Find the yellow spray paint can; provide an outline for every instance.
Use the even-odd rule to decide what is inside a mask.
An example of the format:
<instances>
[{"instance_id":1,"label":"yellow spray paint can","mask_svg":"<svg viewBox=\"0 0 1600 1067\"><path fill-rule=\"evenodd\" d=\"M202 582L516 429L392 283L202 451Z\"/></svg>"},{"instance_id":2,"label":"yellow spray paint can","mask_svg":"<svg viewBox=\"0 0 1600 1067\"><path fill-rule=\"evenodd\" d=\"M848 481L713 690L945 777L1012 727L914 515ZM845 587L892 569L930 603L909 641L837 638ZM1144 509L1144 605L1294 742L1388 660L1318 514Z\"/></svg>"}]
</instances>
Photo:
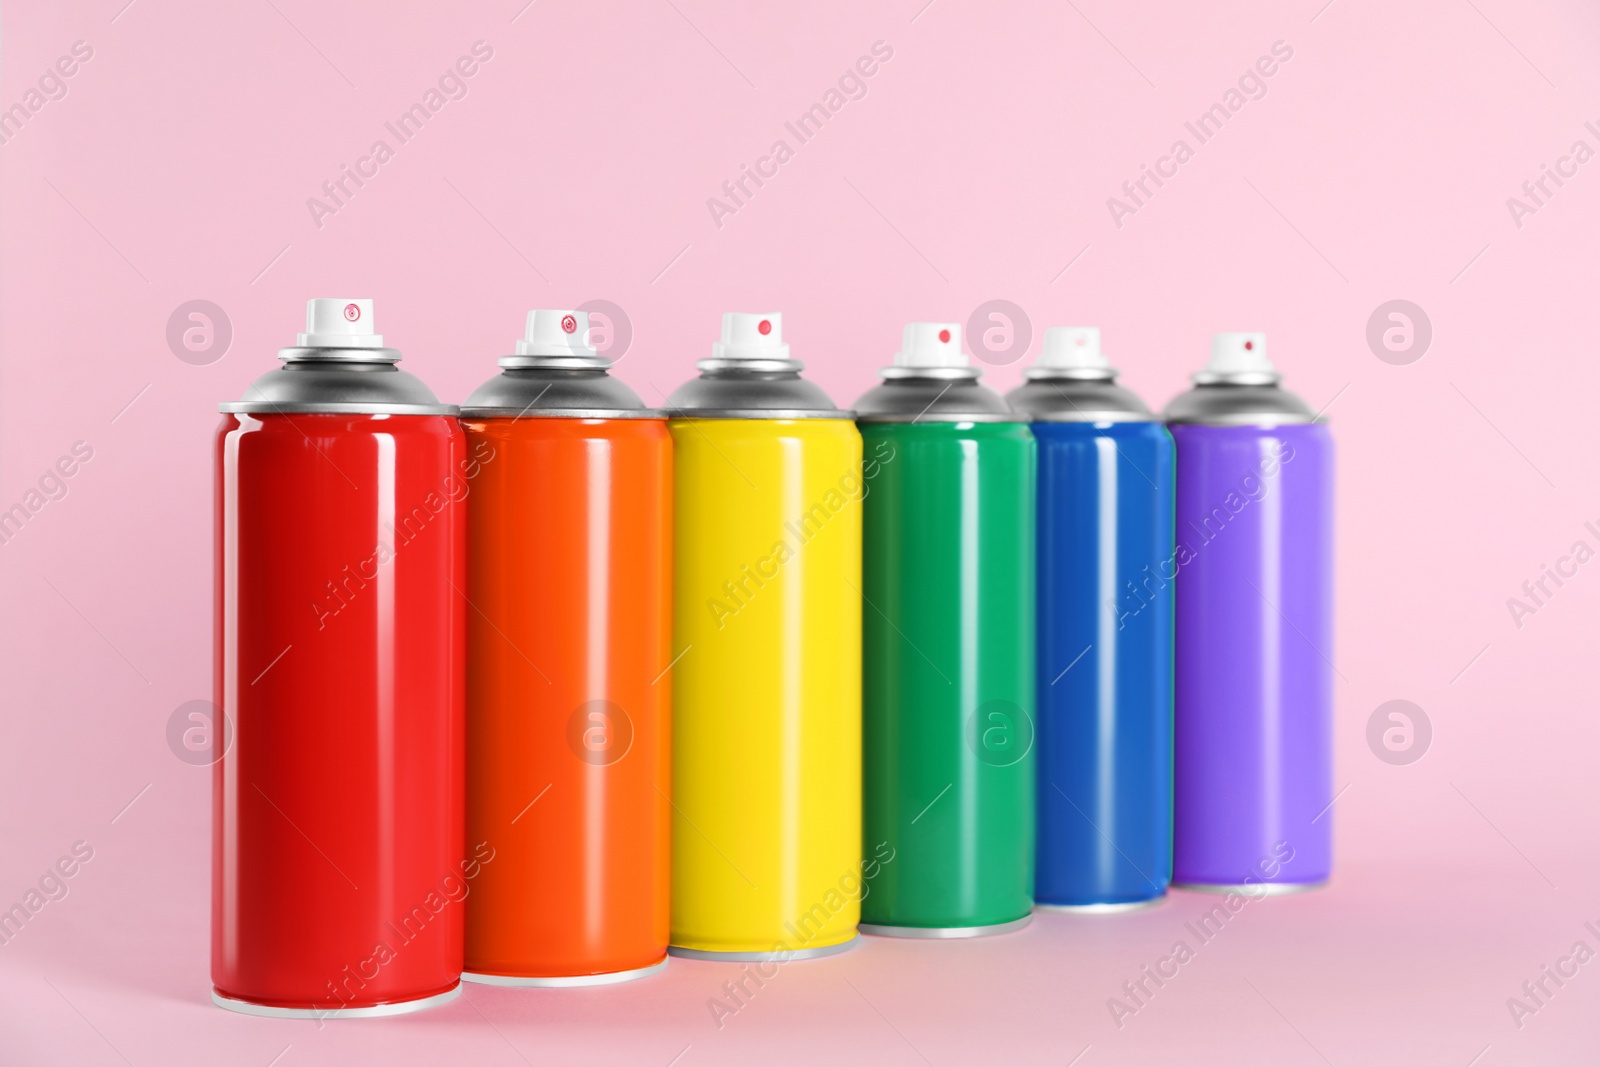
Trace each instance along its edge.
<instances>
[{"instance_id":1,"label":"yellow spray paint can","mask_svg":"<svg viewBox=\"0 0 1600 1067\"><path fill-rule=\"evenodd\" d=\"M801 363L789 358L778 315L728 314L711 359L698 363L701 373L668 400L675 455L675 500L673 800L672 954L724 960L788 960L840 952L855 940L864 891L861 832L861 501L864 495L862 440L848 412L836 409L819 387L800 378Z\"/></svg>"}]
</instances>

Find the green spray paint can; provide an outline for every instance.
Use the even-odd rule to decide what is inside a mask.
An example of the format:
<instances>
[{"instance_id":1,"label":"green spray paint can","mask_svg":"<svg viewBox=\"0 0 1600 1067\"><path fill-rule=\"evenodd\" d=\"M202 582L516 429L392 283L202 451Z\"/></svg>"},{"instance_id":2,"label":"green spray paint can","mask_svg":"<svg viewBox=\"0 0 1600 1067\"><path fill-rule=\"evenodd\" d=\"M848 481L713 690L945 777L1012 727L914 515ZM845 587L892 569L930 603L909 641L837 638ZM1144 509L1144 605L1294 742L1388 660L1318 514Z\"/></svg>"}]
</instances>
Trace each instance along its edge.
<instances>
[{"instance_id":1,"label":"green spray paint can","mask_svg":"<svg viewBox=\"0 0 1600 1067\"><path fill-rule=\"evenodd\" d=\"M906 326L902 350L856 407L868 462L863 518L863 683L864 843L895 850L862 899L862 931L871 935L940 938L980 936L1019 928L1031 917L1034 850L1034 545L1035 443L1029 428L966 362L957 324L917 323Z\"/></svg>"}]
</instances>

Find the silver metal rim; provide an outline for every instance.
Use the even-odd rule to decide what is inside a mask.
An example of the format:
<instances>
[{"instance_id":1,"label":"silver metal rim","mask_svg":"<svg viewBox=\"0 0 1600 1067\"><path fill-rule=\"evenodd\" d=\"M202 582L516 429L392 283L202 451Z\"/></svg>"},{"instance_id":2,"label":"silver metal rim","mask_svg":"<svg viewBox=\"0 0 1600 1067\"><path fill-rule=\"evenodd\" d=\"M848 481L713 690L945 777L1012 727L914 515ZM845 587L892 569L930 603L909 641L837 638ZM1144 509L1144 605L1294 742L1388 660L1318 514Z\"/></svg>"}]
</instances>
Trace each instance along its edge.
<instances>
[{"instance_id":1,"label":"silver metal rim","mask_svg":"<svg viewBox=\"0 0 1600 1067\"><path fill-rule=\"evenodd\" d=\"M460 996L461 988L459 983L446 992L417 999L372 1006L322 1009L314 1008L288 1008L258 1004L224 996L213 989L211 996L214 1004L227 1010L242 1014L272 1018L307 1019L359 1018L385 1017L413 1013L444 1004Z\"/></svg>"},{"instance_id":2,"label":"silver metal rim","mask_svg":"<svg viewBox=\"0 0 1600 1067\"><path fill-rule=\"evenodd\" d=\"M1023 369L1024 380L1033 381L1062 380L1095 382L1100 381L1114 381L1120 373L1116 368L1076 369L1042 367L1037 365Z\"/></svg>"},{"instance_id":3,"label":"silver metal rim","mask_svg":"<svg viewBox=\"0 0 1600 1067\"><path fill-rule=\"evenodd\" d=\"M701 419L757 420L762 421L808 419L815 420L854 420L855 415L853 411L834 409L830 410L780 409L682 409L668 410L667 417L674 420Z\"/></svg>"},{"instance_id":4,"label":"silver metal rim","mask_svg":"<svg viewBox=\"0 0 1600 1067\"><path fill-rule=\"evenodd\" d=\"M461 980L483 985L506 987L534 987L555 988L599 986L628 982L659 972L667 966L668 959L664 956L660 961L645 967L623 971L571 976L547 976L543 977L489 974L462 972Z\"/></svg>"},{"instance_id":5,"label":"silver metal rim","mask_svg":"<svg viewBox=\"0 0 1600 1067\"><path fill-rule=\"evenodd\" d=\"M1032 420L1016 414L978 413L959 413L943 412L917 416L897 414L864 414L857 417L859 423L897 424L948 423L1015 423L1025 425Z\"/></svg>"},{"instance_id":6,"label":"silver metal rim","mask_svg":"<svg viewBox=\"0 0 1600 1067\"><path fill-rule=\"evenodd\" d=\"M1062 423L1085 423L1089 424L1110 423L1147 423L1159 421L1153 414L1140 415L1126 411L1086 412L1056 412L1031 415L1031 422Z\"/></svg>"},{"instance_id":7,"label":"silver metal rim","mask_svg":"<svg viewBox=\"0 0 1600 1067\"><path fill-rule=\"evenodd\" d=\"M891 365L880 369L879 376L886 380L902 380L911 379L946 380L956 381L966 379L975 380L981 377L983 372L980 368L969 366L935 367L908 367Z\"/></svg>"},{"instance_id":8,"label":"silver metal rim","mask_svg":"<svg viewBox=\"0 0 1600 1067\"><path fill-rule=\"evenodd\" d=\"M953 927L921 927L869 924L860 924L861 933L877 936L911 939L958 939L984 937L1008 933L1022 928L1030 923L1033 917L1031 913L1018 919L1002 923L977 926Z\"/></svg>"},{"instance_id":9,"label":"silver metal rim","mask_svg":"<svg viewBox=\"0 0 1600 1067\"><path fill-rule=\"evenodd\" d=\"M220 412L241 414L361 414L418 415L432 416L445 415L454 416L459 414L459 409L453 405L421 405L342 403L312 403L276 404L269 402L242 402L225 402L218 405Z\"/></svg>"},{"instance_id":10,"label":"silver metal rim","mask_svg":"<svg viewBox=\"0 0 1600 1067\"><path fill-rule=\"evenodd\" d=\"M1327 880L1317 882L1305 883L1263 882L1248 884L1214 884L1173 882L1173 887L1190 891L1222 895L1235 894L1246 896L1282 896L1319 889L1327 886Z\"/></svg>"},{"instance_id":11,"label":"silver metal rim","mask_svg":"<svg viewBox=\"0 0 1600 1067\"><path fill-rule=\"evenodd\" d=\"M616 419L650 419L663 420L668 417L664 412L653 409L531 409L462 407L459 413L461 418L510 418L514 420L522 418Z\"/></svg>"},{"instance_id":12,"label":"silver metal rim","mask_svg":"<svg viewBox=\"0 0 1600 1067\"><path fill-rule=\"evenodd\" d=\"M838 944L816 948L795 950L791 952L729 952L698 950L669 945L668 955L681 958L713 962L780 962L820 958L840 954L855 947L861 939L858 934Z\"/></svg>"},{"instance_id":13,"label":"silver metal rim","mask_svg":"<svg viewBox=\"0 0 1600 1067\"><path fill-rule=\"evenodd\" d=\"M798 373L804 370L804 363L796 359L748 359L717 357L710 357L696 362L696 369L701 372L732 371L748 372L753 374Z\"/></svg>"},{"instance_id":14,"label":"silver metal rim","mask_svg":"<svg viewBox=\"0 0 1600 1067\"><path fill-rule=\"evenodd\" d=\"M497 366L506 369L530 369L609 370L614 361L601 356L547 356L527 354L519 355L514 354L501 357L497 360Z\"/></svg>"},{"instance_id":15,"label":"silver metal rim","mask_svg":"<svg viewBox=\"0 0 1600 1067\"><path fill-rule=\"evenodd\" d=\"M1182 418L1164 420L1170 425L1190 425L1224 427L1238 427L1257 426L1267 428L1289 425L1310 425L1325 420L1280 414L1245 414L1202 418Z\"/></svg>"},{"instance_id":16,"label":"silver metal rim","mask_svg":"<svg viewBox=\"0 0 1600 1067\"><path fill-rule=\"evenodd\" d=\"M1119 914L1146 910L1157 906L1168 900L1167 893L1140 901L1075 904L1035 903L1036 910L1068 914Z\"/></svg>"},{"instance_id":17,"label":"silver metal rim","mask_svg":"<svg viewBox=\"0 0 1600 1067\"><path fill-rule=\"evenodd\" d=\"M1276 371L1262 371L1240 372L1228 374L1216 373L1203 370L1192 375L1192 381L1198 385L1224 384L1247 385L1274 385L1282 380L1283 375Z\"/></svg>"},{"instance_id":18,"label":"silver metal rim","mask_svg":"<svg viewBox=\"0 0 1600 1067\"><path fill-rule=\"evenodd\" d=\"M351 348L325 347L286 347L279 350L278 358L285 362L307 362L392 364L400 362L402 357L398 350L390 347Z\"/></svg>"}]
</instances>

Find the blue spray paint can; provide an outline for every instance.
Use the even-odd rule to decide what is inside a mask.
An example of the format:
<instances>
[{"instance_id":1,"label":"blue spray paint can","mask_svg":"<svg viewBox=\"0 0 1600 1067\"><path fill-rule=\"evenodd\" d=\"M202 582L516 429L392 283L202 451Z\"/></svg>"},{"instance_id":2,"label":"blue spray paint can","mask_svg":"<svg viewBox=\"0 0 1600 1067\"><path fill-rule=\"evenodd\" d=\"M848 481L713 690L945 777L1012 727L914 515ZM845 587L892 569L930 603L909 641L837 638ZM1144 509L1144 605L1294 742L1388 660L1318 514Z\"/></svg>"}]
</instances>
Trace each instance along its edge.
<instances>
[{"instance_id":1,"label":"blue spray paint can","mask_svg":"<svg viewBox=\"0 0 1600 1067\"><path fill-rule=\"evenodd\" d=\"M1016 410L1029 416L1038 445L1037 559L1037 850L1035 899L1043 907L1096 912L1132 909L1163 898L1171 879L1173 838L1174 449L1171 435L1137 396L1116 383L1116 373L1101 353L1097 328L1054 328L1046 331L1042 356L1007 399Z\"/></svg>"}]
</instances>

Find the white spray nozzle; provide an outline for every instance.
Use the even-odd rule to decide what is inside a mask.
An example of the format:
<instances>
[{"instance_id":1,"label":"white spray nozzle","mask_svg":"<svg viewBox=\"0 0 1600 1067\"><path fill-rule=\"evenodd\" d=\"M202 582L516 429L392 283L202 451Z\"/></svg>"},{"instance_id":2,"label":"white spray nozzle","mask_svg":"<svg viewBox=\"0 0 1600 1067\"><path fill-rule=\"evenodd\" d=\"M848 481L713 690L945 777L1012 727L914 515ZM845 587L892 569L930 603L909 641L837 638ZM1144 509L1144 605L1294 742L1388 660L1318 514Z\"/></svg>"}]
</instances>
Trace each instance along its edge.
<instances>
[{"instance_id":1,"label":"white spray nozzle","mask_svg":"<svg viewBox=\"0 0 1600 1067\"><path fill-rule=\"evenodd\" d=\"M789 360L789 346L782 341L781 314L725 313L722 320L721 339L712 345L712 358L735 360Z\"/></svg>"},{"instance_id":2,"label":"white spray nozzle","mask_svg":"<svg viewBox=\"0 0 1600 1067\"><path fill-rule=\"evenodd\" d=\"M542 309L528 311L524 337L516 343L516 354L520 356L551 357L596 357L597 351L589 342L590 329L588 313L576 310L551 310Z\"/></svg>"},{"instance_id":3,"label":"white spray nozzle","mask_svg":"<svg viewBox=\"0 0 1600 1067\"><path fill-rule=\"evenodd\" d=\"M1036 366L1064 370L1110 371L1109 363L1101 350L1101 335L1098 327L1052 327L1045 331L1042 351Z\"/></svg>"},{"instance_id":4,"label":"white spray nozzle","mask_svg":"<svg viewBox=\"0 0 1600 1067\"><path fill-rule=\"evenodd\" d=\"M947 368L968 366L968 360L962 349L959 323L908 323L904 328L901 350L894 357L894 366L910 368Z\"/></svg>"},{"instance_id":5,"label":"white spray nozzle","mask_svg":"<svg viewBox=\"0 0 1600 1067\"><path fill-rule=\"evenodd\" d=\"M315 298L307 302L307 327L305 332L298 335L298 346L304 348L383 348L383 337L374 332L373 301L369 299Z\"/></svg>"},{"instance_id":6,"label":"white spray nozzle","mask_svg":"<svg viewBox=\"0 0 1600 1067\"><path fill-rule=\"evenodd\" d=\"M1212 354L1205 371L1215 375L1236 375L1240 374L1273 373L1274 369L1266 354L1265 335L1259 332L1226 332L1214 334L1212 342Z\"/></svg>"}]
</instances>

